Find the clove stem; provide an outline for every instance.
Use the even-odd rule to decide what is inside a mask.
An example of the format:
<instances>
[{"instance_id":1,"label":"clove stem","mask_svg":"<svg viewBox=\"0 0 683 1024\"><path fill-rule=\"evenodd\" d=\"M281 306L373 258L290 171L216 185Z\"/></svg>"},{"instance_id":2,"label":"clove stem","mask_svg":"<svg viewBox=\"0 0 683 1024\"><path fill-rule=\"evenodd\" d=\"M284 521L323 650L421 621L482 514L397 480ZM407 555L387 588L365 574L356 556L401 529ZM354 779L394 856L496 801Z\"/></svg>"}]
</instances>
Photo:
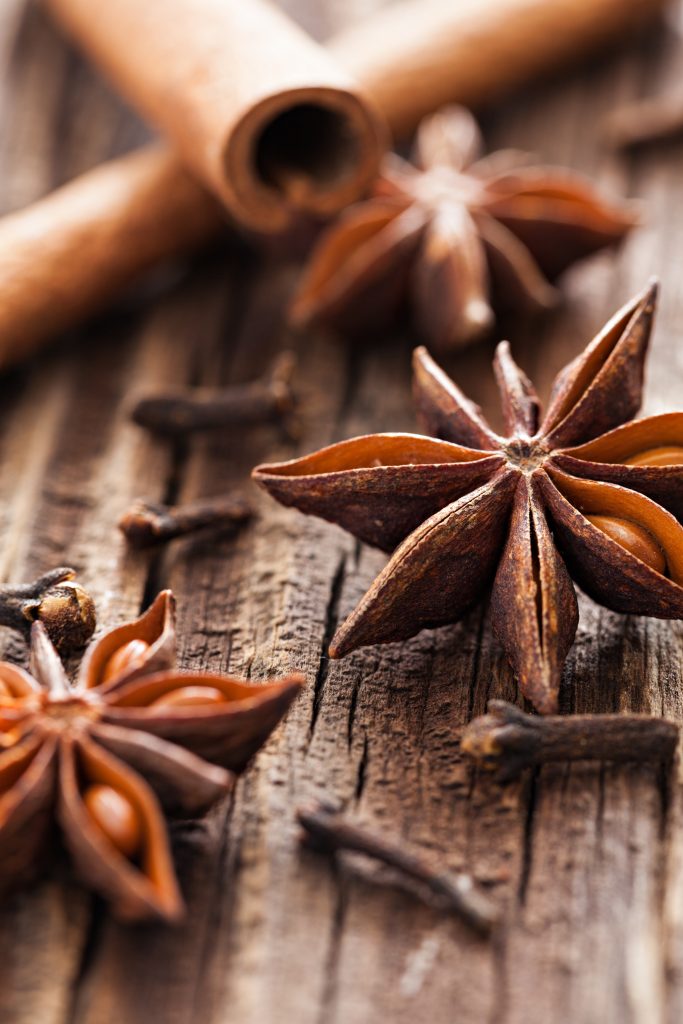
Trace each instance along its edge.
<instances>
[{"instance_id":1,"label":"clove stem","mask_svg":"<svg viewBox=\"0 0 683 1024\"><path fill-rule=\"evenodd\" d=\"M675 754L678 738L678 726L672 721L645 715L623 714L576 715L568 716L539 716L527 714L513 704L493 699L488 706L488 713L473 720L465 729L460 742L461 752L487 770L494 771L498 781L505 782L514 778L527 767L554 761L599 760L619 762L669 762Z\"/></svg>"},{"instance_id":2,"label":"clove stem","mask_svg":"<svg viewBox=\"0 0 683 1024\"><path fill-rule=\"evenodd\" d=\"M683 134L683 94L672 94L642 100L617 109L607 117L604 123L604 136L608 144L614 149L624 150L651 145L670 140Z\"/></svg>"},{"instance_id":3,"label":"clove stem","mask_svg":"<svg viewBox=\"0 0 683 1024\"><path fill-rule=\"evenodd\" d=\"M89 594L78 584L74 582L75 570L65 567L60 567L46 573L30 583L0 587L0 624L27 635L33 622L42 622L50 639L56 648L62 651L74 649L83 646L93 633L96 622L94 604Z\"/></svg>"},{"instance_id":4,"label":"clove stem","mask_svg":"<svg viewBox=\"0 0 683 1024\"><path fill-rule=\"evenodd\" d=\"M249 520L254 512L244 499L231 496L222 496L214 499L199 501L181 506L176 506L140 501L135 503L120 520L118 526L131 546L138 548L144 548L210 528L221 529L233 529Z\"/></svg>"},{"instance_id":5,"label":"clove stem","mask_svg":"<svg viewBox=\"0 0 683 1024\"><path fill-rule=\"evenodd\" d=\"M131 415L135 423L153 432L170 436L181 436L231 425L242 426L281 419L291 412L295 404L290 382L296 361L292 352L283 352L276 360L270 373L265 377L244 385L237 385L220 389L210 388L196 388L174 393L161 394L140 399L132 410Z\"/></svg>"},{"instance_id":6,"label":"clove stem","mask_svg":"<svg viewBox=\"0 0 683 1024\"><path fill-rule=\"evenodd\" d=\"M322 852L335 854L342 851L356 852L376 860L421 885L446 908L459 916L473 929L483 935L488 935L500 919L500 912L487 896L475 887L472 877L463 873L456 874L435 870L426 858L408 850L397 842L392 842L367 829L350 822L331 804L320 802L298 810L297 819L304 830L303 841L311 847Z\"/></svg>"}]
</instances>

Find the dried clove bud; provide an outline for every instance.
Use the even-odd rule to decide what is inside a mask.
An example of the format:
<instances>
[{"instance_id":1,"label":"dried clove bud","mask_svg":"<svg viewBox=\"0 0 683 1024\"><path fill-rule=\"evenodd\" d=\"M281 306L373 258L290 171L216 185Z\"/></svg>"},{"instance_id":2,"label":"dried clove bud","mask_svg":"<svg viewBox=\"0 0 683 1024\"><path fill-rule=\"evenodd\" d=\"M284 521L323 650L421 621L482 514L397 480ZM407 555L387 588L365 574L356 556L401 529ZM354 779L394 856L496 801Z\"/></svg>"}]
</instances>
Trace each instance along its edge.
<instances>
[{"instance_id":1,"label":"dried clove bud","mask_svg":"<svg viewBox=\"0 0 683 1024\"><path fill-rule=\"evenodd\" d=\"M297 811L297 820L304 830L301 841L307 846L320 852L335 854L345 851L363 854L397 871L406 878L418 883L440 905L459 916L473 929L483 935L489 934L500 919L500 912L484 893L477 889L469 875L462 873L456 875L436 869L420 854L407 850L401 841L392 842L367 829L351 823L341 814L336 806L328 802L319 802Z\"/></svg>"},{"instance_id":2,"label":"dried clove bud","mask_svg":"<svg viewBox=\"0 0 683 1024\"><path fill-rule=\"evenodd\" d=\"M124 515L119 522L119 528L132 547L143 548L184 536L209 528L235 529L252 518L253 510L243 498L231 496L222 496L214 499L199 501L181 506L176 506L140 501L135 503Z\"/></svg>"},{"instance_id":3,"label":"dried clove bud","mask_svg":"<svg viewBox=\"0 0 683 1024\"><path fill-rule=\"evenodd\" d=\"M498 782L510 781L527 767L553 761L597 760L620 762L666 762L672 760L678 740L678 727L674 722L645 715L627 714L610 714L537 717L524 712L514 705L500 700L491 700L488 706L488 713L473 720L465 729L460 742L461 752L485 769L494 771Z\"/></svg>"},{"instance_id":4,"label":"dried clove bud","mask_svg":"<svg viewBox=\"0 0 683 1024\"><path fill-rule=\"evenodd\" d=\"M130 413L134 422L150 431L169 436L183 436L226 426L241 426L283 420L294 409L295 401L291 387L291 380L295 364L294 353L287 351L280 354L268 375L251 383L218 389L212 388L194 388L174 393L167 393L140 399Z\"/></svg>"},{"instance_id":5,"label":"dried clove bud","mask_svg":"<svg viewBox=\"0 0 683 1024\"><path fill-rule=\"evenodd\" d=\"M61 652L82 647L93 634L96 623L94 602L88 593L78 584L74 582L75 572L72 568L60 567L44 574L31 583L0 587L0 624L28 635L32 623L38 621L42 622L52 643Z\"/></svg>"}]
</instances>

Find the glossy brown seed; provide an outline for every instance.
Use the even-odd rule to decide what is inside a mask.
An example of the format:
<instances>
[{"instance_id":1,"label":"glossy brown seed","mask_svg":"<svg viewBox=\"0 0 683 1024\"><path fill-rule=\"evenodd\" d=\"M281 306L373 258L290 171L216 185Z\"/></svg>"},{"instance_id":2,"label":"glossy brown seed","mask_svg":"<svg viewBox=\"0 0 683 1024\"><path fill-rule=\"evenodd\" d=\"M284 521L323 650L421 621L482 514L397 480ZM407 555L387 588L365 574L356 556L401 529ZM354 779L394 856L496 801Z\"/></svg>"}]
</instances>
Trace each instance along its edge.
<instances>
[{"instance_id":1,"label":"glossy brown seed","mask_svg":"<svg viewBox=\"0 0 683 1024\"><path fill-rule=\"evenodd\" d=\"M102 784L96 784L89 787L83 795L84 804L93 820L116 848L129 859L133 859L139 851L142 840L142 828L138 813L130 800L117 790L110 786Z\"/></svg>"},{"instance_id":2,"label":"glossy brown seed","mask_svg":"<svg viewBox=\"0 0 683 1024\"><path fill-rule=\"evenodd\" d=\"M150 706L179 707L212 704L216 704L224 701L224 695L218 688L207 686L187 686L166 694L153 702Z\"/></svg>"},{"instance_id":3,"label":"glossy brown seed","mask_svg":"<svg viewBox=\"0 0 683 1024\"><path fill-rule=\"evenodd\" d=\"M595 526L641 561L660 574L665 575L667 566L664 554L652 535L646 529L631 521L611 516L590 515L585 517Z\"/></svg>"},{"instance_id":4,"label":"glossy brown seed","mask_svg":"<svg viewBox=\"0 0 683 1024\"><path fill-rule=\"evenodd\" d=\"M624 465L637 466L652 466L657 467L671 465L683 465L683 447L677 446L664 446L650 449L638 454L624 460Z\"/></svg>"},{"instance_id":5,"label":"glossy brown seed","mask_svg":"<svg viewBox=\"0 0 683 1024\"><path fill-rule=\"evenodd\" d=\"M149 649L150 645L142 639L134 639L123 645L111 656L104 669L101 682L105 683L118 676L140 665Z\"/></svg>"}]
</instances>

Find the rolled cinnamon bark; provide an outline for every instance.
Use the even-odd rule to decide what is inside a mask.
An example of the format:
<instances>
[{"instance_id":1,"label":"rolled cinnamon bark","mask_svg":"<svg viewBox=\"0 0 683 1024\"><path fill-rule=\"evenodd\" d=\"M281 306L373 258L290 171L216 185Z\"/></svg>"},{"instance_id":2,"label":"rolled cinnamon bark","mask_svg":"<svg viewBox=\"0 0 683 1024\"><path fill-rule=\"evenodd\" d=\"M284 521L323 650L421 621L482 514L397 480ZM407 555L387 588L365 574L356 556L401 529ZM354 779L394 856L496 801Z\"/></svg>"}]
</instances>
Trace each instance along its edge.
<instances>
[{"instance_id":1,"label":"rolled cinnamon bark","mask_svg":"<svg viewBox=\"0 0 683 1024\"><path fill-rule=\"evenodd\" d=\"M44 340L80 322L153 265L200 246L221 230L222 220L220 205L190 177L164 147L149 147L99 167L21 211L0 219L0 367L30 355Z\"/></svg>"},{"instance_id":2,"label":"rolled cinnamon bark","mask_svg":"<svg viewBox=\"0 0 683 1024\"><path fill-rule=\"evenodd\" d=\"M45 4L124 95L173 144L185 165L211 190L242 225L264 231L276 231L288 225L294 208L323 215L334 213L360 195L374 177L386 140L383 122L338 64L281 12L263 0L114 0L96 5L92 0L44 0Z\"/></svg>"},{"instance_id":3,"label":"rolled cinnamon bark","mask_svg":"<svg viewBox=\"0 0 683 1024\"><path fill-rule=\"evenodd\" d=\"M192 183L173 151L158 151L147 156L142 152L86 175L33 206L0 220L0 368L24 358L60 331L80 321L151 265L197 244L220 229L220 215L201 187ZM400 131L445 100L489 101L555 65L555 61L581 55L586 46L606 42L652 17L665 5L662 0L531 0L406 0L331 41L329 48L373 95L389 122ZM66 19L67 6L85 19L88 5L94 22L110 7L129 5L135 0L120 0L92 9L92 0L47 0ZM417 88L418 67L424 68L425 88ZM230 9L240 0L223 0ZM289 178L290 189L296 187L296 175ZM245 0L243 8L259 0ZM135 2L136 13L145 7Z\"/></svg>"},{"instance_id":4,"label":"rolled cinnamon bark","mask_svg":"<svg viewBox=\"0 0 683 1024\"><path fill-rule=\"evenodd\" d=\"M329 44L330 52L353 76L382 111L393 132L399 137L411 131L423 116L449 101L476 108L505 96L511 90L590 53L621 36L635 32L667 6L667 0L479 0L400 0L340 34Z\"/></svg>"}]
</instances>

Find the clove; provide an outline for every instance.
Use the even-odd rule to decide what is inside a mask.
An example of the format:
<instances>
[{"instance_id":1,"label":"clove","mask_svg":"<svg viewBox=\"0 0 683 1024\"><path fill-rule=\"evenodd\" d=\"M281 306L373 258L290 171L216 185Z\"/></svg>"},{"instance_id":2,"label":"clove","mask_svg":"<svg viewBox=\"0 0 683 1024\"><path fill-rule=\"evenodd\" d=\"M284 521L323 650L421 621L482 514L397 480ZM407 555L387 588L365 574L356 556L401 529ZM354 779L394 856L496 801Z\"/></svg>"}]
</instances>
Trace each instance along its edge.
<instances>
[{"instance_id":1,"label":"clove","mask_svg":"<svg viewBox=\"0 0 683 1024\"><path fill-rule=\"evenodd\" d=\"M295 364L294 353L287 351L280 354L268 375L247 384L221 388L194 388L174 393L167 393L140 399L130 413L135 423L155 433L173 437L179 437L226 426L243 426L274 421L284 421L294 408L295 401L291 386L291 380Z\"/></svg>"},{"instance_id":2,"label":"clove","mask_svg":"<svg viewBox=\"0 0 683 1024\"><path fill-rule=\"evenodd\" d=\"M500 920L500 911L488 897L475 886L472 877L464 873L454 874L436 869L423 855L407 850L402 843L385 839L374 832L349 822L332 803L319 802L297 811L297 820L303 829L302 842L307 846L320 852L336 855L343 851L359 853L375 860L397 871L406 878L416 883L442 907L456 914L472 928L482 935L488 935Z\"/></svg>"},{"instance_id":3,"label":"clove","mask_svg":"<svg viewBox=\"0 0 683 1024\"><path fill-rule=\"evenodd\" d=\"M683 94L671 94L646 99L618 108L606 118L603 126L604 138L611 148L619 150L633 149L665 142L683 135Z\"/></svg>"},{"instance_id":4,"label":"clove","mask_svg":"<svg viewBox=\"0 0 683 1024\"><path fill-rule=\"evenodd\" d=\"M491 700L488 705L488 713L473 720L465 729L460 741L460 751L484 769L494 771L497 781L505 782L514 778L527 767L555 761L594 760L620 762L669 762L676 751L679 729L675 723L666 719L634 714L611 714L556 716L538 716L525 713L516 706L500 700Z\"/></svg>"},{"instance_id":5,"label":"clove","mask_svg":"<svg viewBox=\"0 0 683 1024\"><path fill-rule=\"evenodd\" d=\"M129 544L136 549L145 548L206 529L233 530L252 518L253 510L245 500L239 497L222 496L217 498L176 506L140 501L136 502L121 518L118 525Z\"/></svg>"},{"instance_id":6,"label":"clove","mask_svg":"<svg viewBox=\"0 0 683 1024\"><path fill-rule=\"evenodd\" d=\"M13 586L0 586L0 624L28 635L32 624L37 621L42 622L54 646L62 652L78 648L84 645L94 632L96 621L94 603L91 597L79 584L74 582L75 572L72 568L60 567L44 574L32 582Z\"/></svg>"}]
</instances>

